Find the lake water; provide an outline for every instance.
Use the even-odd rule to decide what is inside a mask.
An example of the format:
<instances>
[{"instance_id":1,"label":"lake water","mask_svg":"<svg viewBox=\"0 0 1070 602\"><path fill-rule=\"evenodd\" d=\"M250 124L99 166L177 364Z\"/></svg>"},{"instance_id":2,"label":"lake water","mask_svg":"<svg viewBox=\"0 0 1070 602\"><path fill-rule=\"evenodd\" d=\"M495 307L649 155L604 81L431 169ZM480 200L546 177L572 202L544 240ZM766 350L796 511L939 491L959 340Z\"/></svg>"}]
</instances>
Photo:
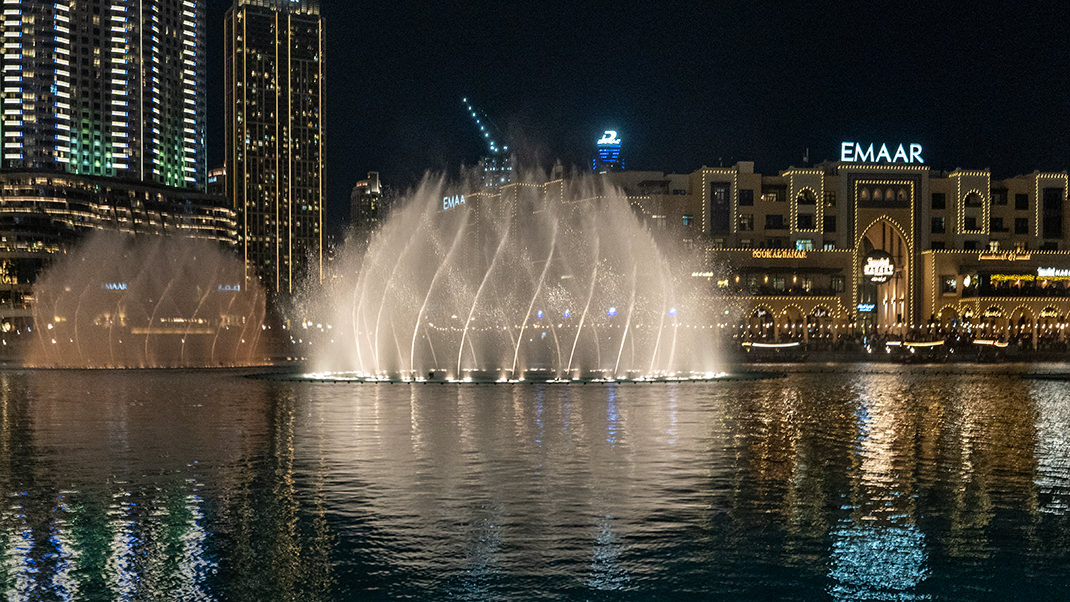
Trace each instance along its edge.
<instances>
[{"instance_id":1,"label":"lake water","mask_svg":"<svg viewBox=\"0 0 1070 602\"><path fill-rule=\"evenodd\" d=\"M1070 384L969 367L950 373L921 367L847 366L759 381L604 385L468 385L330 384L251 379L234 372L0 372L0 592L10 600L530 600L707 599L740 600L1055 600L1070 596Z\"/></svg>"}]
</instances>

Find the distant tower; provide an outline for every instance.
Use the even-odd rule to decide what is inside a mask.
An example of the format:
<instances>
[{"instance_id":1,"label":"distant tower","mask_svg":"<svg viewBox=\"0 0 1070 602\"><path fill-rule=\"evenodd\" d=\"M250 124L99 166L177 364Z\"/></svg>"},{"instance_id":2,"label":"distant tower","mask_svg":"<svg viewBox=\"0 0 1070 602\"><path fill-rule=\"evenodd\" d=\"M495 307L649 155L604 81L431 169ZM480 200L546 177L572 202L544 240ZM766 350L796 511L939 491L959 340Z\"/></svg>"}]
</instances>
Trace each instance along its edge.
<instances>
[{"instance_id":1,"label":"distant tower","mask_svg":"<svg viewBox=\"0 0 1070 602\"><path fill-rule=\"evenodd\" d=\"M624 170L624 163L621 153L621 140L618 136L616 131L612 130L605 130L601 138L596 143L596 156L593 162L593 170L597 173L604 173Z\"/></svg>"},{"instance_id":2,"label":"distant tower","mask_svg":"<svg viewBox=\"0 0 1070 602\"><path fill-rule=\"evenodd\" d=\"M240 216L241 243L246 264L246 278L259 277L267 290L284 294L292 293L302 274L323 280L324 273L324 62L324 21L320 14L318 0L236 0L225 17L225 132L227 196Z\"/></svg>"},{"instance_id":3,"label":"distant tower","mask_svg":"<svg viewBox=\"0 0 1070 602\"><path fill-rule=\"evenodd\" d=\"M0 119L3 169L52 170L87 176L112 177L204 192L206 173L205 128L205 41L203 0L55 0L4 0L2 65L3 75L3 113Z\"/></svg>"},{"instance_id":4,"label":"distant tower","mask_svg":"<svg viewBox=\"0 0 1070 602\"><path fill-rule=\"evenodd\" d=\"M480 160L481 181L484 188L498 187L513 182L515 178L515 158L509 147L498 143L497 129L486 115L474 108L467 98L461 99L478 129L480 135L487 147L488 151Z\"/></svg>"},{"instance_id":5,"label":"distant tower","mask_svg":"<svg viewBox=\"0 0 1070 602\"><path fill-rule=\"evenodd\" d=\"M368 240L379 224L382 216L382 191L378 172L369 172L366 179L357 182L351 193L351 222L354 236L361 238L363 244L367 244Z\"/></svg>"}]
</instances>

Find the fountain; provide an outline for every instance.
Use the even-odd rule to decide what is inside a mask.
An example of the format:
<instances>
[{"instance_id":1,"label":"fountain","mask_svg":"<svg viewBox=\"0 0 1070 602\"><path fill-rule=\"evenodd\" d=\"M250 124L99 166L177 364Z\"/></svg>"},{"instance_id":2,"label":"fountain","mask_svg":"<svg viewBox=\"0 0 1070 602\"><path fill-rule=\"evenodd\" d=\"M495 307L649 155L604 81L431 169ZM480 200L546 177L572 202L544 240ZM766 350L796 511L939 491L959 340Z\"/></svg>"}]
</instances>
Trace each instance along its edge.
<instances>
[{"instance_id":1,"label":"fountain","mask_svg":"<svg viewBox=\"0 0 1070 602\"><path fill-rule=\"evenodd\" d=\"M330 379L440 381L568 381L708 378L716 373L717 361L712 346L715 316L709 300L694 286L685 262L660 246L632 210L624 194L592 178L513 184L493 191L464 194L441 179L428 178L393 211L366 246L351 241L336 259L340 274L322 299L330 330L315 354L313 368Z\"/></svg>"},{"instance_id":2,"label":"fountain","mask_svg":"<svg viewBox=\"0 0 1070 602\"><path fill-rule=\"evenodd\" d=\"M34 286L33 337L24 361L30 367L77 368L142 368L231 366L261 363L264 357L259 348L265 314L265 296L258 284L246 285L242 260L227 255L214 243L177 237L135 237L106 232L92 234L41 274Z\"/></svg>"}]
</instances>

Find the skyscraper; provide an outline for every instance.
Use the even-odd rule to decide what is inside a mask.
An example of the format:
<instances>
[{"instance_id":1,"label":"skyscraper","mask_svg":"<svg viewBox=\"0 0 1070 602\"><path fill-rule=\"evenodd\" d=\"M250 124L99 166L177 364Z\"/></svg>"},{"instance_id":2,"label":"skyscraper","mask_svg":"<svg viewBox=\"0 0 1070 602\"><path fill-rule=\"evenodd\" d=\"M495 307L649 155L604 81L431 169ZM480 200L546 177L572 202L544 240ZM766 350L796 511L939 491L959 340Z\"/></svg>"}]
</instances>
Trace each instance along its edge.
<instances>
[{"instance_id":1,"label":"skyscraper","mask_svg":"<svg viewBox=\"0 0 1070 602\"><path fill-rule=\"evenodd\" d=\"M0 134L3 140L2 165L5 169L34 170L57 170L80 175L117 177L168 186L203 190L205 183L205 90L204 13L202 0L2 0L3 12L3 107Z\"/></svg>"},{"instance_id":2,"label":"skyscraper","mask_svg":"<svg viewBox=\"0 0 1070 602\"><path fill-rule=\"evenodd\" d=\"M227 195L241 216L242 242L248 279L257 275L268 290L289 294L303 275L322 279L324 259L324 141L323 118L324 88L324 23L317 0L236 0L226 15L225 36Z\"/></svg>"},{"instance_id":3,"label":"skyscraper","mask_svg":"<svg viewBox=\"0 0 1070 602\"><path fill-rule=\"evenodd\" d=\"M620 171L624 169L624 162L621 156L621 140L618 136L616 131L607 129L596 143L597 156L592 161L593 170L597 173L605 173L615 171Z\"/></svg>"}]
</instances>

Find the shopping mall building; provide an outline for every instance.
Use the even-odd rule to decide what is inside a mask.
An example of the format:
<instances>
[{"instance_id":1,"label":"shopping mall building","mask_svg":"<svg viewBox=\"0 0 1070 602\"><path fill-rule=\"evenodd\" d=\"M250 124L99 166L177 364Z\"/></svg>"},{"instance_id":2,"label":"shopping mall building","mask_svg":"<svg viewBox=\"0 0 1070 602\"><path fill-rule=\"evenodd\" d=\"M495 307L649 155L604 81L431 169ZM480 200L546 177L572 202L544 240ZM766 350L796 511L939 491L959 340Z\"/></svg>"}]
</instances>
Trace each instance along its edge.
<instances>
[{"instance_id":1,"label":"shopping mall building","mask_svg":"<svg viewBox=\"0 0 1070 602\"><path fill-rule=\"evenodd\" d=\"M730 167L704 167L690 174L624 171L602 175L625 190L632 204L656 230L684 241L704 257L691 276L708 284L712 302L726 307L724 326L751 340L802 341L868 333L903 341L939 339L952 331L1030 346L1061 339L1063 327L1070 319L1070 218L1067 173L1035 173L995 180L989 170L935 171L925 164L921 145L844 142L839 161L803 168L790 168L774 175L755 173L753 162L740 162Z\"/></svg>"}]
</instances>

